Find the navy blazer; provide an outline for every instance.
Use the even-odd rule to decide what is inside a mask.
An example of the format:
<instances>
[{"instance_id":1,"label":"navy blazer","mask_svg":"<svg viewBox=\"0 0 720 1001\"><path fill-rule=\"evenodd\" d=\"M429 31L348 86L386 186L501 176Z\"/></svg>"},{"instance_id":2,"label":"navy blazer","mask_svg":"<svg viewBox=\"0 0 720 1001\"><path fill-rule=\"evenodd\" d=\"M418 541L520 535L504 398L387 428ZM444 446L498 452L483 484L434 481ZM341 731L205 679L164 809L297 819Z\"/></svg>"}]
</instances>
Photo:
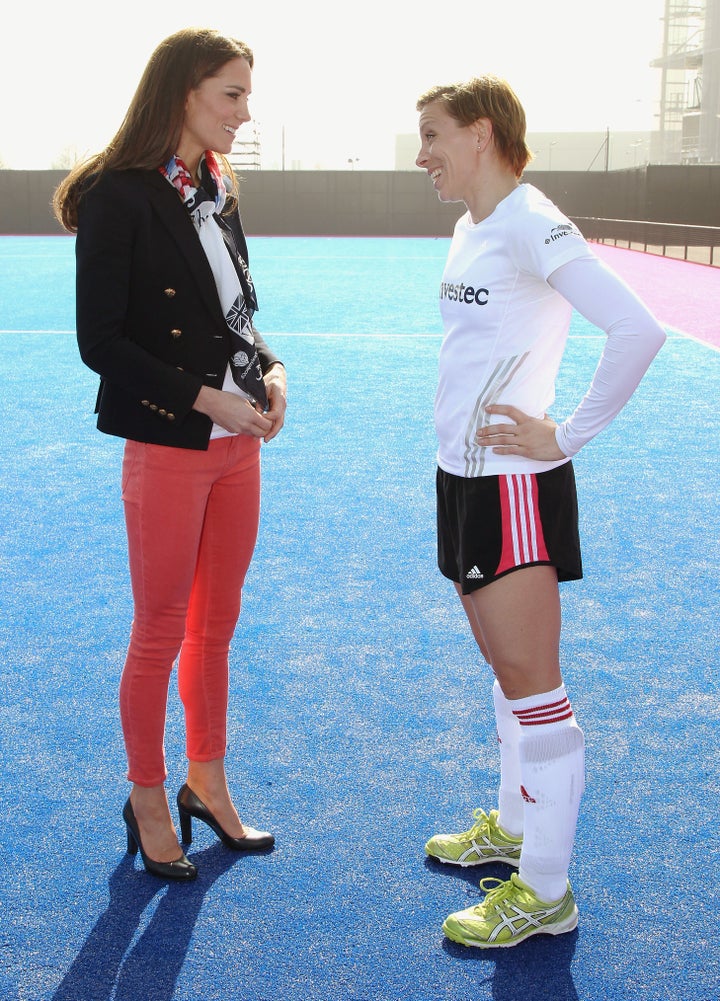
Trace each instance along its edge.
<instances>
[{"instance_id":1,"label":"navy blazer","mask_svg":"<svg viewBox=\"0 0 720 1001\"><path fill-rule=\"evenodd\" d=\"M76 317L78 345L83 362L102 377L96 407L98 429L106 433L143 442L207 450L212 420L191 408L203 384L221 389L230 353L229 334L212 272L191 219L177 192L158 171L130 170L107 173L84 193L79 206L76 245ZM247 263L247 248L238 212L223 217L232 230L238 250ZM256 333L257 348L263 373L278 359L268 348L260 335Z\"/></svg>"}]
</instances>

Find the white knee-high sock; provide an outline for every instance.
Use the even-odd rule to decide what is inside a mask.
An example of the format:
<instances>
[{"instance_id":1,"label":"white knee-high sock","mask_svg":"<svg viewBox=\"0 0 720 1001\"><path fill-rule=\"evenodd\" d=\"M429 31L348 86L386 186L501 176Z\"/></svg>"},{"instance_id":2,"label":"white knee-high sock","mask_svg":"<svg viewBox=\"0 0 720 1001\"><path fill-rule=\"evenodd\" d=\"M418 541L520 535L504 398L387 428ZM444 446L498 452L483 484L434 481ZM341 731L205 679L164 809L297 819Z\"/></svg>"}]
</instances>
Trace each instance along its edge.
<instances>
[{"instance_id":1,"label":"white knee-high sock","mask_svg":"<svg viewBox=\"0 0 720 1001\"><path fill-rule=\"evenodd\" d=\"M501 689L496 679L493 685L493 696L500 753L500 781L498 798L499 812L498 823L505 832L516 837L523 836L524 802L520 791L521 783L519 753L520 733L520 725Z\"/></svg>"},{"instance_id":2,"label":"white knee-high sock","mask_svg":"<svg viewBox=\"0 0 720 1001\"><path fill-rule=\"evenodd\" d=\"M542 901L560 900L566 890L568 870L575 834L580 799L584 790L584 736L575 719L563 684L557 690L509 703L520 724L519 757L522 795L524 802L524 838L519 870L520 879L532 888Z\"/></svg>"}]
</instances>

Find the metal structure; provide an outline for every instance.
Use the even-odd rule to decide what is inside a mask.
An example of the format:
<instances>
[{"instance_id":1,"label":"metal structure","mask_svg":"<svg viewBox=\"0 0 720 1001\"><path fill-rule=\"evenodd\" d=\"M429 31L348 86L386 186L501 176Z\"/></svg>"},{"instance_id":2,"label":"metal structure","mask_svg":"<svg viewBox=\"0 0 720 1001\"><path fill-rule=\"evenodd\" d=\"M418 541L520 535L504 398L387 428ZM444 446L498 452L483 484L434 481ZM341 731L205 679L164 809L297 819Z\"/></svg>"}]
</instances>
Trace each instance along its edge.
<instances>
[{"instance_id":1,"label":"metal structure","mask_svg":"<svg viewBox=\"0 0 720 1001\"><path fill-rule=\"evenodd\" d=\"M637 220L613 219L573 216L572 218L587 239L657 254L716 266L720 266L720 227L702 226L693 226Z\"/></svg>"},{"instance_id":2,"label":"metal structure","mask_svg":"<svg viewBox=\"0 0 720 1001\"><path fill-rule=\"evenodd\" d=\"M659 122L659 160L666 163L720 163L720 0L665 0L663 52L651 65L662 70Z\"/></svg>"},{"instance_id":3,"label":"metal structure","mask_svg":"<svg viewBox=\"0 0 720 1001\"><path fill-rule=\"evenodd\" d=\"M228 158L234 170L261 170L261 150L260 133L258 127L254 124L251 138L235 138Z\"/></svg>"}]
</instances>

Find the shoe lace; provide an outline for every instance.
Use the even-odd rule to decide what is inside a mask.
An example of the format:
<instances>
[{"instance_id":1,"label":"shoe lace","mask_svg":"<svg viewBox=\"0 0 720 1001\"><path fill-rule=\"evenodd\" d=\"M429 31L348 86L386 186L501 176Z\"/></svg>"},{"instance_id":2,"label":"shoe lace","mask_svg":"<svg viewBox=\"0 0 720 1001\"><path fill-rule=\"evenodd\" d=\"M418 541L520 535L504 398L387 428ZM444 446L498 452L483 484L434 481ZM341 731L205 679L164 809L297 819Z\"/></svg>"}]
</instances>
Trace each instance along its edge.
<instances>
[{"instance_id":1,"label":"shoe lace","mask_svg":"<svg viewBox=\"0 0 720 1001\"><path fill-rule=\"evenodd\" d=\"M480 880L479 887L486 895L483 905L493 905L506 897L513 884L510 879L506 881L495 877L486 877Z\"/></svg>"},{"instance_id":2,"label":"shoe lace","mask_svg":"<svg viewBox=\"0 0 720 1001\"><path fill-rule=\"evenodd\" d=\"M473 816L476 822L464 835L465 838L473 838L479 835L484 831L489 830L490 824L490 818L482 808L478 808L473 811Z\"/></svg>"}]
</instances>

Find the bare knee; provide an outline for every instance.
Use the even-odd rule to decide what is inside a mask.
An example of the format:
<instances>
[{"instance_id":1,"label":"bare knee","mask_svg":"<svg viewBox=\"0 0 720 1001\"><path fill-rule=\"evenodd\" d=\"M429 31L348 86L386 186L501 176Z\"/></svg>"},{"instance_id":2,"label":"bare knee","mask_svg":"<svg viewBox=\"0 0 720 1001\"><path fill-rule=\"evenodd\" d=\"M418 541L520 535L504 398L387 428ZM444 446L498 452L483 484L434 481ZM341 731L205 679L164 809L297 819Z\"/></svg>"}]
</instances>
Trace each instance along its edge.
<instances>
[{"instance_id":1,"label":"bare knee","mask_svg":"<svg viewBox=\"0 0 720 1001\"><path fill-rule=\"evenodd\" d=\"M510 662L506 660L499 664L493 663L491 665L505 698L509 700L521 699L551 691L559 687L562 683L562 677L559 664L552 663L535 662L531 664L514 662Z\"/></svg>"}]
</instances>

